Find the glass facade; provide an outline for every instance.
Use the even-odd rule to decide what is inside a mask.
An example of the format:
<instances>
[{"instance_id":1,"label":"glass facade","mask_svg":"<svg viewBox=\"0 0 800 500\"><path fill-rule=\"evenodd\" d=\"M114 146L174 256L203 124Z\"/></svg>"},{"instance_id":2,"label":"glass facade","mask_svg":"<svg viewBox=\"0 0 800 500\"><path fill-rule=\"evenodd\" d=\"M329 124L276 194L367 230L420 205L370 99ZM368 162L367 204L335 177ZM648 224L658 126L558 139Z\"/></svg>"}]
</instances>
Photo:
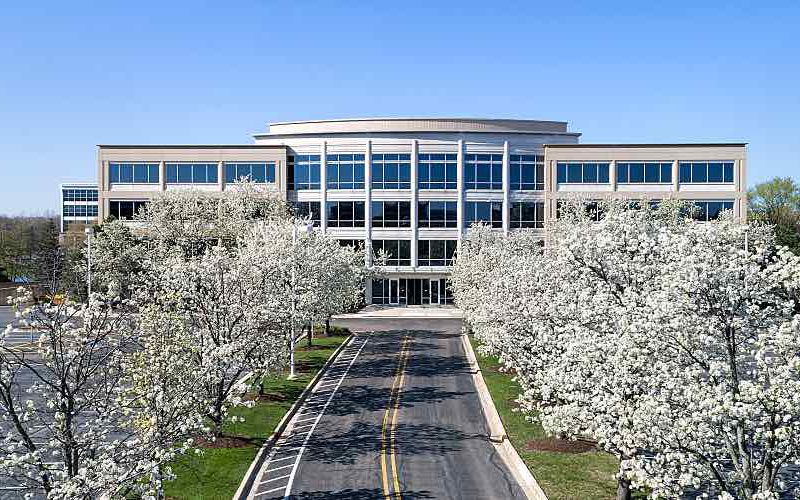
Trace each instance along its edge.
<instances>
[{"instance_id":1,"label":"glass facade","mask_svg":"<svg viewBox=\"0 0 800 500\"><path fill-rule=\"evenodd\" d=\"M410 189L411 185L411 167L410 154L373 154L371 158L371 172L372 176L371 181L371 185L372 189Z\"/></svg>"},{"instance_id":2,"label":"glass facade","mask_svg":"<svg viewBox=\"0 0 800 500\"><path fill-rule=\"evenodd\" d=\"M98 209L97 205L63 205L62 216L67 217L96 217L98 214Z\"/></svg>"},{"instance_id":3,"label":"glass facade","mask_svg":"<svg viewBox=\"0 0 800 500\"><path fill-rule=\"evenodd\" d=\"M457 189L457 154L426 154L420 153L418 156L418 188L427 190L434 189L446 189L453 190Z\"/></svg>"},{"instance_id":4,"label":"glass facade","mask_svg":"<svg viewBox=\"0 0 800 500\"><path fill-rule=\"evenodd\" d=\"M275 183L275 166L274 162L258 163L225 162L224 166L225 178L225 183L233 183L241 179L245 179L257 183Z\"/></svg>"},{"instance_id":5,"label":"glass facade","mask_svg":"<svg viewBox=\"0 0 800 500\"><path fill-rule=\"evenodd\" d=\"M510 228L544 228L544 202L515 202L511 204L510 219Z\"/></svg>"},{"instance_id":6,"label":"glass facade","mask_svg":"<svg viewBox=\"0 0 800 500\"><path fill-rule=\"evenodd\" d=\"M98 189L64 189L62 195L62 201L98 201Z\"/></svg>"},{"instance_id":7,"label":"glass facade","mask_svg":"<svg viewBox=\"0 0 800 500\"><path fill-rule=\"evenodd\" d=\"M539 191L544 190L544 157L540 155L510 155L510 190Z\"/></svg>"},{"instance_id":8,"label":"glass facade","mask_svg":"<svg viewBox=\"0 0 800 500\"><path fill-rule=\"evenodd\" d=\"M453 296L446 279L442 278L423 279L408 278L390 279L373 279L371 283L372 297L372 303L382 305L415 305L448 304L453 304Z\"/></svg>"},{"instance_id":9,"label":"glass facade","mask_svg":"<svg viewBox=\"0 0 800 500\"><path fill-rule=\"evenodd\" d=\"M457 244L457 240L418 240L418 264L420 267L443 266L451 266L455 255Z\"/></svg>"},{"instance_id":10,"label":"glass facade","mask_svg":"<svg viewBox=\"0 0 800 500\"><path fill-rule=\"evenodd\" d=\"M210 183L214 184L218 182L218 163L165 163L165 180L167 184L203 184Z\"/></svg>"},{"instance_id":11,"label":"glass facade","mask_svg":"<svg viewBox=\"0 0 800 500\"><path fill-rule=\"evenodd\" d=\"M365 171L364 154L330 154L326 156L326 179L327 189L364 189L365 177Z\"/></svg>"},{"instance_id":12,"label":"glass facade","mask_svg":"<svg viewBox=\"0 0 800 500\"><path fill-rule=\"evenodd\" d=\"M681 183L734 183L734 162L679 162L679 178Z\"/></svg>"},{"instance_id":13,"label":"glass facade","mask_svg":"<svg viewBox=\"0 0 800 500\"><path fill-rule=\"evenodd\" d=\"M160 182L159 177L159 163L125 163L109 162L109 182L112 184L156 184Z\"/></svg>"},{"instance_id":14,"label":"glass facade","mask_svg":"<svg viewBox=\"0 0 800 500\"><path fill-rule=\"evenodd\" d=\"M465 189L470 190L498 190L502 189L502 178L503 154L466 154L464 157L464 177Z\"/></svg>"},{"instance_id":15,"label":"glass facade","mask_svg":"<svg viewBox=\"0 0 800 500\"><path fill-rule=\"evenodd\" d=\"M734 206L734 202L731 200L725 200L703 201L699 200L697 201L693 201L693 206L686 215L697 221L711 221L719 218L723 211L733 210Z\"/></svg>"},{"instance_id":16,"label":"glass facade","mask_svg":"<svg viewBox=\"0 0 800 500\"><path fill-rule=\"evenodd\" d=\"M145 207L147 201L141 200L131 201L111 200L109 204L110 212L109 210L110 215L117 219L133 219L138 212Z\"/></svg>"},{"instance_id":17,"label":"glass facade","mask_svg":"<svg viewBox=\"0 0 800 500\"><path fill-rule=\"evenodd\" d=\"M288 180L287 185L288 190L316 190L320 189L320 155L295 155L288 157L287 164L287 176Z\"/></svg>"},{"instance_id":18,"label":"glass facade","mask_svg":"<svg viewBox=\"0 0 800 500\"><path fill-rule=\"evenodd\" d=\"M306 217L310 218L315 227L319 227L321 222L321 203L314 201L296 201L292 203L295 214L300 217L306 218Z\"/></svg>"},{"instance_id":19,"label":"glass facade","mask_svg":"<svg viewBox=\"0 0 800 500\"><path fill-rule=\"evenodd\" d=\"M503 215L502 202L466 202L465 207L465 219L467 228L474 223L483 223L488 224L494 228L502 228L502 221Z\"/></svg>"},{"instance_id":20,"label":"glass facade","mask_svg":"<svg viewBox=\"0 0 800 500\"><path fill-rule=\"evenodd\" d=\"M617 172L617 183L622 184L649 183L672 183L672 162L649 162L645 163L637 162L632 163L628 162L620 162L616 164Z\"/></svg>"},{"instance_id":21,"label":"glass facade","mask_svg":"<svg viewBox=\"0 0 800 500\"><path fill-rule=\"evenodd\" d=\"M411 226L411 202L405 201L377 201L371 203L372 215L372 226L380 228L407 228Z\"/></svg>"},{"instance_id":22,"label":"glass facade","mask_svg":"<svg viewBox=\"0 0 800 500\"><path fill-rule=\"evenodd\" d=\"M365 202L361 201L329 201L327 204L327 227L338 227L342 228L353 227L365 227Z\"/></svg>"},{"instance_id":23,"label":"glass facade","mask_svg":"<svg viewBox=\"0 0 800 500\"><path fill-rule=\"evenodd\" d=\"M418 202L418 226L425 228L457 228L457 209L458 205L456 201L433 201L426 200Z\"/></svg>"},{"instance_id":24,"label":"glass facade","mask_svg":"<svg viewBox=\"0 0 800 500\"><path fill-rule=\"evenodd\" d=\"M560 184L568 183L575 184L583 183L596 184L598 183L605 184L609 183L609 163L605 162L585 162L581 163L565 162L557 162L557 182Z\"/></svg>"},{"instance_id":25,"label":"glass facade","mask_svg":"<svg viewBox=\"0 0 800 500\"><path fill-rule=\"evenodd\" d=\"M372 240L372 246L373 252L376 256L382 251L386 252L388 258L385 264L392 266L411 266L411 240Z\"/></svg>"}]
</instances>

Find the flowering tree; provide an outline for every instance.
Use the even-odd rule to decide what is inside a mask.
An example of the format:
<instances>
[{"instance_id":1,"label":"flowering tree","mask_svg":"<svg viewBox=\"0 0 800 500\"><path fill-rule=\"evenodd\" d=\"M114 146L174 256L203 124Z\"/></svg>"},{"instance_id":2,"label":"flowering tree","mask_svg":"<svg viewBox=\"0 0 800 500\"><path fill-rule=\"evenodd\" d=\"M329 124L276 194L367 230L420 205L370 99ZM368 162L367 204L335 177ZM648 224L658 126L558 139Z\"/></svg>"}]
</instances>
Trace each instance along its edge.
<instances>
[{"instance_id":1,"label":"flowering tree","mask_svg":"<svg viewBox=\"0 0 800 500\"><path fill-rule=\"evenodd\" d=\"M522 387L521 408L537 416L546 430L561 436L591 438L621 459L619 497L630 496L629 482L650 487L654 495L676 496L687 487L740 497L770 496L781 487L779 478L798 457L796 420L800 410L791 394L797 394L795 284L798 263L785 252L774 253L769 233L725 219L715 224L696 223L681 217L679 205L666 202L656 209L630 210L627 202L611 202L601 207L605 215L599 223L584 214L581 202L562 207L561 219L549 228L547 255L518 253L524 246L514 237L507 240L473 229L462 248L452 277L456 299L479 338L515 372Z\"/></svg>"}]
</instances>

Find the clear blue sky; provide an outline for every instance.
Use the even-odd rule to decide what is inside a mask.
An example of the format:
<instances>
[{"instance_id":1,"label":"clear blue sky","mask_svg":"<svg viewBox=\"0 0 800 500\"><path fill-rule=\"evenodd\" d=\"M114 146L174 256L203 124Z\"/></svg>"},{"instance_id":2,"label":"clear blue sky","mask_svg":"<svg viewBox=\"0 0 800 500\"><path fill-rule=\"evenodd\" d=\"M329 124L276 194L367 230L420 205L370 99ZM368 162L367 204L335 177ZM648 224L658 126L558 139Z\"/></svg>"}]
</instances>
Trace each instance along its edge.
<instances>
[{"instance_id":1,"label":"clear blue sky","mask_svg":"<svg viewBox=\"0 0 800 500\"><path fill-rule=\"evenodd\" d=\"M800 2L691 1L687 2L495 2L413 2L211 1L6 1L0 9L0 213L40 213L57 208L57 183L66 180L95 179L96 143L249 143L253 132L264 131L269 121L362 116L474 116L564 120L588 142L749 141L749 184L779 175L800 177Z\"/></svg>"}]
</instances>

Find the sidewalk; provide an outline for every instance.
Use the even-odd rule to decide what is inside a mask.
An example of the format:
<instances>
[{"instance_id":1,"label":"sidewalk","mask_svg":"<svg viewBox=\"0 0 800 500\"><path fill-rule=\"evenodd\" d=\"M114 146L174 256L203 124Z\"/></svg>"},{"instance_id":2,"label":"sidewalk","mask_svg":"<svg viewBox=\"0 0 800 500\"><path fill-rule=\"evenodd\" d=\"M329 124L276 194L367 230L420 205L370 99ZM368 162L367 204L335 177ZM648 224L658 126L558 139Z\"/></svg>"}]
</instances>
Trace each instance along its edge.
<instances>
[{"instance_id":1,"label":"sidewalk","mask_svg":"<svg viewBox=\"0 0 800 500\"><path fill-rule=\"evenodd\" d=\"M356 319L379 318L393 319L402 318L443 319L463 319L462 311L454 306L385 306L369 305L357 312L338 315L334 316L333 319Z\"/></svg>"}]
</instances>

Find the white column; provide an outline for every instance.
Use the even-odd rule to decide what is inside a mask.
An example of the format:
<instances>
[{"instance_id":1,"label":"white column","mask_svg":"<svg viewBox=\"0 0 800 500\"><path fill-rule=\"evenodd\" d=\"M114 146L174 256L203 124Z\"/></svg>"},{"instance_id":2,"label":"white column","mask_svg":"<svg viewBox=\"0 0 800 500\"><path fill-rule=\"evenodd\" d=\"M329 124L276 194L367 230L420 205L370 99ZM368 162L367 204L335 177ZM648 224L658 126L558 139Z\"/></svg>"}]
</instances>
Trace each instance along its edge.
<instances>
[{"instance_id":1,"label":"white column","mask_svg":"<svg viewBox=\"0 0 800 500\"><path fill-rule=\"evenodd\" d=\"M503 150L502 180L503 198L503 216L502 225L503 233L507 235L510 228L510 161L509 142L505 140Z\"/></svg>"},{"instance_id":2,"label":"white column","mask_svg":"<svg viewBox=\"0 0 800 500\"><path fill-rule=\"evenodd\" d=\"M218 180L218 187L221 192L225 189L224 162L219 160L218 165L218 174L217 172Z\"/></svg>"},{"instance_id":3,"label":"white column","mask_svg":"<svg viewBox=\"0 0 800 500\"><path fill-rule=\"evenodd\" d=\"M165 192L166 188L166 174L165 163L163 160L159 162L159 176L160 190Z\"/></svg>"},{"instance_id":4,"label":"white column","mask_svg":"<svg viewBox=\"0 0 800 500\"><path fill-rule=\"evenodd\" d=\"M372 246L371 242L372 226L372 209L371 204L372 200L371 177L371 164L372 144L371 140L367 140L365 147L365 234L365 258L367 266L372 264Z\"/></svg>"},{"instance_id":5,"label":"white column","mask_svg":"<svg viewBox=\"0 0 800 500\"><path fill-rule=\"evenodd\" d=\"M414 138L411 145L411 204L410 214L411 218L411 264L414 269L418 266L418 195L417 182L418 165L418 141Z\"/></svg>"},{"instance_id":6,"label":"white column","mask_svg":"<svg viewBox=\"0 0 800 500\"><path fill-rule=\"evenodd\" d=\"M677 193L679 190L679 164L678 160L674 160L672 164L672 190Z\"/></svg>"},{"instance_id":7,"label":"white column","mask_svg":"<svg viewBox=\"0 0 800 500\"><path fill-rule=\"evenodd\" d=\"M459 248L464 230L464 204L465 200L464 177L464 147L463 140L458 140L457 161L457 189L458 193L457 204L458 244Z\"/></svg>"},{"instance_id":8,"label":"white column","mask_svg":"<svg viewBox=\"0 0 800 500\"><path fill-rule=\"evenodd\" d=\"M323 234L327 231L327 211L326 164L326 141L322 141L320 148L320 194L321 214L320 229Z\"/></svg>"},{"instance_id":9,"label":"white column","mask_svg":"<svg viewBox=\"0 0 800 500\"><path fill-rule=\"evenodd\" d=\"M609 166L609 178L611 187L613 192L617 192L617 168L615 160L611 160Z\"/></svg>"}]
</instances>

